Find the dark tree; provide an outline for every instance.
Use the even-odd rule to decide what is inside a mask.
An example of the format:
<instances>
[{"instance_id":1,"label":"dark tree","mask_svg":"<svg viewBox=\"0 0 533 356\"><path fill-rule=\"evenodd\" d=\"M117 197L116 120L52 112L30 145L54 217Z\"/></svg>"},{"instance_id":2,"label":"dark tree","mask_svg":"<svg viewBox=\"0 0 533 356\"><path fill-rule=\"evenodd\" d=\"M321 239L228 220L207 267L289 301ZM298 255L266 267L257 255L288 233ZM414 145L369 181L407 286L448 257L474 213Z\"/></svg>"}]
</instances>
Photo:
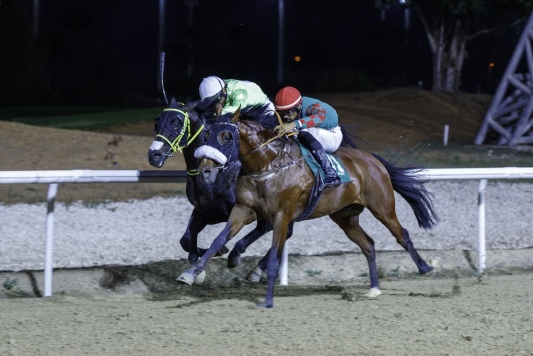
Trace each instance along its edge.
<instances>
[{"instance_id":1,"label":"dark tree","mask_svg":"<svg viewBox=\"0 0 533 356\"><path fill-rule=\"evenodd\" d=\"M505 26L516 25L528 17L532 10L533 4L532 0L406 0L401 2L405 6L412 6L418 14L426 33L432 55L433 73L433 90L437 92L458 92L461 84L461 73L464 62L467 57L466 44L470 41L482 35L491 33ZM389 0L383 2L398 4L398 0Z\"/></svg>"}]
</instances>

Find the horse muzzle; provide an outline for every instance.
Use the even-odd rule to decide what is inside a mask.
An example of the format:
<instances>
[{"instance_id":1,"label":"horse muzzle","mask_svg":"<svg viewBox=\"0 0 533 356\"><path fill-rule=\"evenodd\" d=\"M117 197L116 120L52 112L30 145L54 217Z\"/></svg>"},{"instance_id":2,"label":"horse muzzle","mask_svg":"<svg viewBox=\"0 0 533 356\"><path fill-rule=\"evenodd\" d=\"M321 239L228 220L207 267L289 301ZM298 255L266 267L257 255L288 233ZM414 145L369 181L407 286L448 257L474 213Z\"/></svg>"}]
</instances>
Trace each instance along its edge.
<instances>
[{"instance_id":1,"label":"horse muzzle","mask_svg":"<svg viewBox=\"0 0 533 356\"><path fill-rule=\"evenodd\" d=\"M164 164L165 161L168 156L169 155L165 154L160 150L149 150L148 153L148 160L150 165L157 168L161 168Z\"/></svg>"},{"instance_id":2,"label":"horse muzzle","mask_svg":"<svg viewBox=\"0 0 533 356\"><path fill-rule=\"evenodd\" d=\"M148 160L150 165L160 169L163 165L167 157L172 156L172 152L170 149L165 153L163 150L165 145L162 141L154 140L148 151Z\"/></svg>"},{"instance_id":3,"label":"horse muzzle","mask_svg":"<svg viewBox=\"0 0 533 356\"><path fill-rule=\"evenodd\" d=\"M218 173L224 171L227 167L226 165L222 165L208 158L203 158L198 169L201 180L205 183L211 184L214 183L217 177Z\"/></svg>"}]
</instances>

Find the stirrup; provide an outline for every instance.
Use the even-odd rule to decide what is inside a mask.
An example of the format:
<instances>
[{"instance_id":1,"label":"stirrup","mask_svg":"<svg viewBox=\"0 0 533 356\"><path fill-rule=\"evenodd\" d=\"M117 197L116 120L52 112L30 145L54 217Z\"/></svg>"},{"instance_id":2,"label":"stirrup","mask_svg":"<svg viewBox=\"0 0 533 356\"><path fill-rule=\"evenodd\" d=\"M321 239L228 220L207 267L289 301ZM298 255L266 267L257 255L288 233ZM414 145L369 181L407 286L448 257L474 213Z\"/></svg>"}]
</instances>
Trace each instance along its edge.
<instances>
[{"instance_id":1,"label":"stirrup","mask_svg":"<svg viewBox=\"0 0 533 356\"><path fill-rule=\"evenodd\" d=\"M329 178L327 175L323 182L324 186L324 187L328 187L337 186L341 184L341 181L339 177L337 176L330 176Z\"/></svg>"}]
</instances>

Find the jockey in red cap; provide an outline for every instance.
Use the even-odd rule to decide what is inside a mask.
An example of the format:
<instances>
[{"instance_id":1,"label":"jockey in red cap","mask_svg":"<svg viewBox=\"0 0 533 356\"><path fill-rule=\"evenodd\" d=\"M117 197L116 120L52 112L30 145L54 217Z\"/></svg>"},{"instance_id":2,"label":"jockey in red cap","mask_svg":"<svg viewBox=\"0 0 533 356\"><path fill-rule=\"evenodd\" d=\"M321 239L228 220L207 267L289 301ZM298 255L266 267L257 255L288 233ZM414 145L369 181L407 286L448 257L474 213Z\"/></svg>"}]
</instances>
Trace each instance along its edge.
<instances>
[{"instance_id":1,"label":"jockey in red cap","mask_svg":"<svg viewBox=\"0 0 533 356\"><path fill-rule=\"evenodd\" d=\"M336 171L331 164L325 152L332 153L338 149L342 141L343 136L338 121L338 116L336 110L328 104L312 98L306 97L302 97L299 91L293 87L288 86L281 89L276 95L274 102L275 108L281 117L284 123L274 128L277 134L283 133L287 134L296 131L298 132L298 139L311 153L315 159L321 166L326 176L324 183L324 187L336 186L341 183Z\"/></svg>"}]
</instances>

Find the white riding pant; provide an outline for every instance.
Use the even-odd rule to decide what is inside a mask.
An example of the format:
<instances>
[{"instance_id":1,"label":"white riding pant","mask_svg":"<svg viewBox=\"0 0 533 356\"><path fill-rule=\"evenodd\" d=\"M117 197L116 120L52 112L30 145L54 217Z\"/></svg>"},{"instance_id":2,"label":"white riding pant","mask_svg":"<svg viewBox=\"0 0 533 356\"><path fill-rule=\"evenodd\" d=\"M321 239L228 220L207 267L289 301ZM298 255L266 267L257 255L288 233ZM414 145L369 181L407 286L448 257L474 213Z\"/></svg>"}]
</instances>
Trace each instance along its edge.
<instances>
[{"instance_id":1,"label":"white riding pant","mask_svg":"<svg viewBox=\"0 0 533 356\"><path fill-rule=\"evenodd\" d=\"M318 140L323 147L326 152L329 153L335 152L339 148L343 138L342 132L340 126L337 126L331 130L315 127L303 129L299 130L308 132Z\"/></svg>"}]
</instances>

